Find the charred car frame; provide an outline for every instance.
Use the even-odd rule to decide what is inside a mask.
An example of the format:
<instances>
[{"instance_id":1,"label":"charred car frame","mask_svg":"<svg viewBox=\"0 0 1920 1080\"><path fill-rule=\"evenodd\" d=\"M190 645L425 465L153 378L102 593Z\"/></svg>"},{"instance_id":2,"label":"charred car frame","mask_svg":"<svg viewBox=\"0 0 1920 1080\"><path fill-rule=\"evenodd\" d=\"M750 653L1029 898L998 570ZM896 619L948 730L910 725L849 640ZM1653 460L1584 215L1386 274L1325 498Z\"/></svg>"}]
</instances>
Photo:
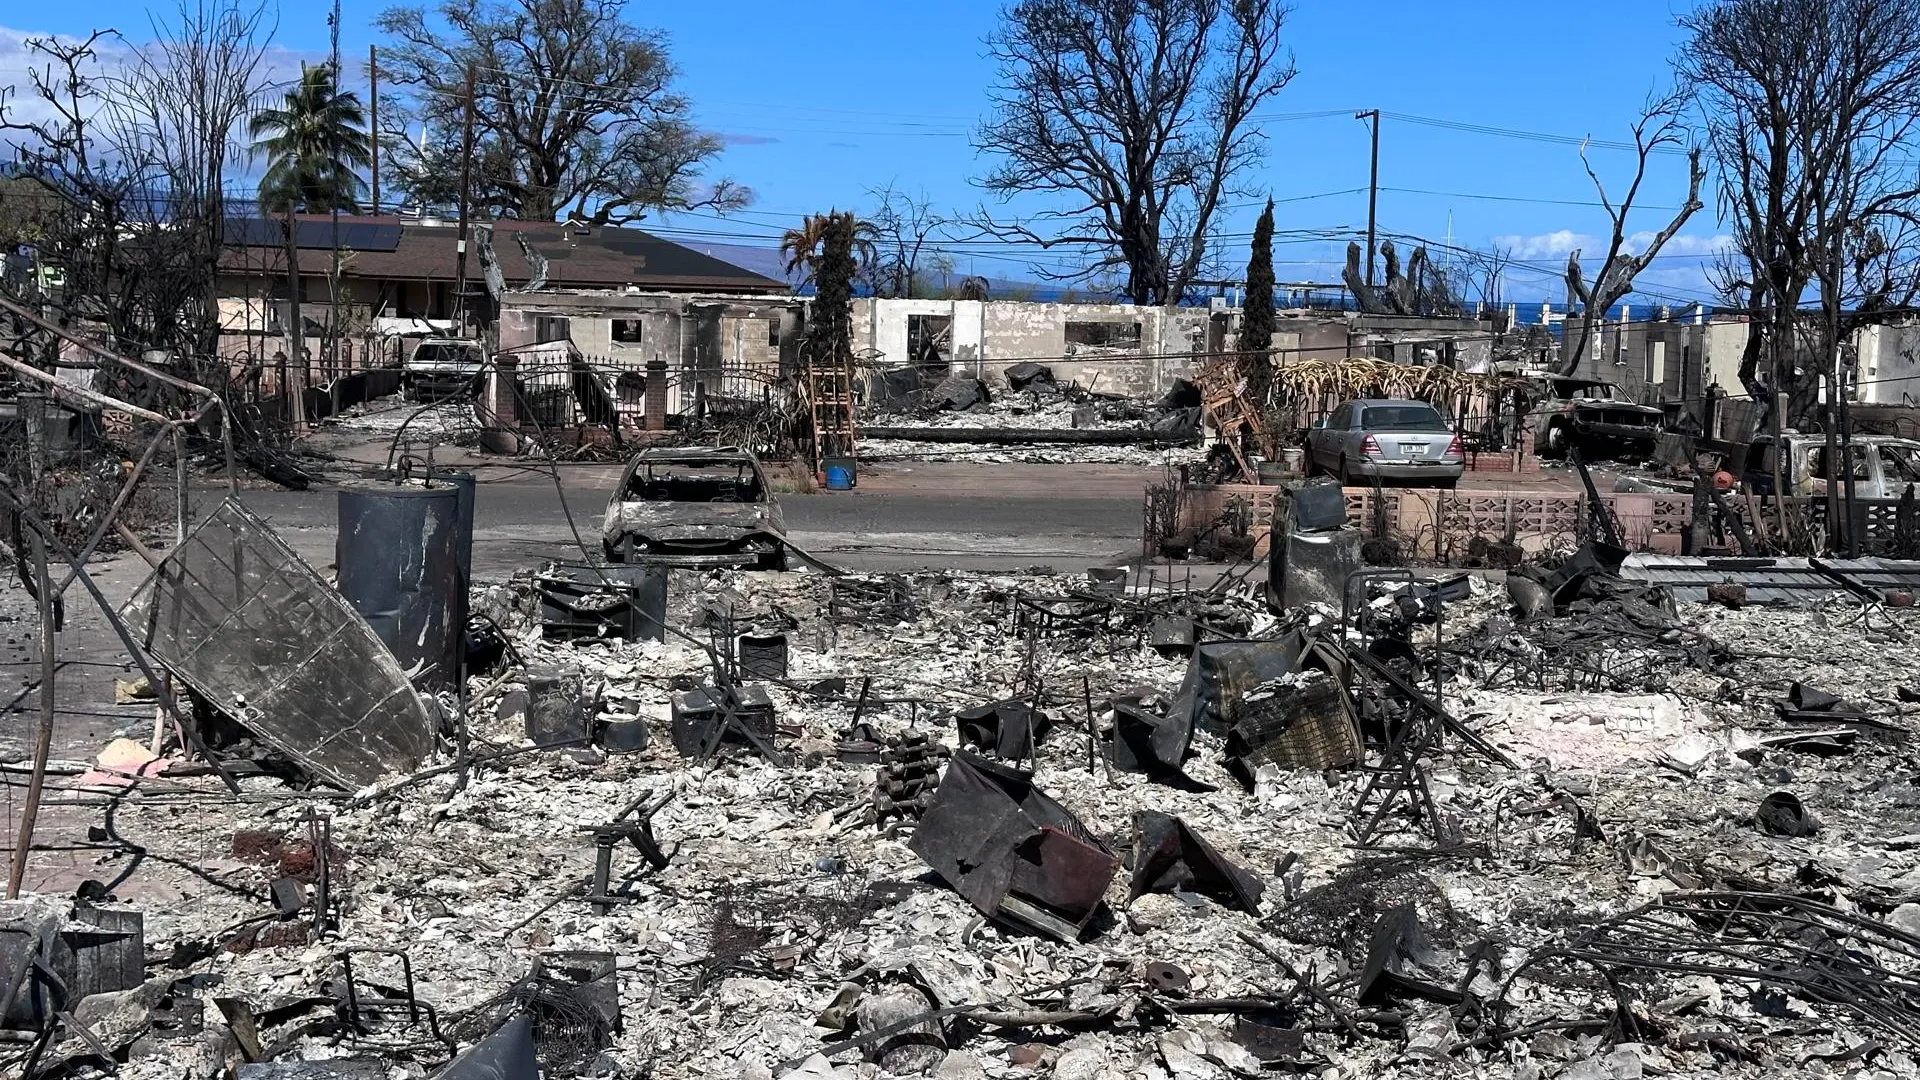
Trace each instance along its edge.
<instances>
[{"instance_id":1,"label":"charred car frame","mask_svg":"<svg viewBox=\"0 0 1920 1080\"><path fill-rule=\"evenodd\" d=\"M752 454L734 447L658 449L642 451L629 463L608 503L602 530L603 549L610 561L657 562L675 566L785 569L784 519L760 463Z\"/></svg>"},{"instance_id":2,"label":"charred car frame","mask_svg":"<svg viewBox=\"0 0 1920 1080\"><path fill-rule=\"evenodd\" d=\"M1662 410L1632 402L1616 384L1600 380L1554 376L1539 379L1539 396L1534 411L1535 452L1547 457L1563 458L1575 447L1588 459L1613 457L1650 458L1662 428Z\"/></svg>"}]
</instances>

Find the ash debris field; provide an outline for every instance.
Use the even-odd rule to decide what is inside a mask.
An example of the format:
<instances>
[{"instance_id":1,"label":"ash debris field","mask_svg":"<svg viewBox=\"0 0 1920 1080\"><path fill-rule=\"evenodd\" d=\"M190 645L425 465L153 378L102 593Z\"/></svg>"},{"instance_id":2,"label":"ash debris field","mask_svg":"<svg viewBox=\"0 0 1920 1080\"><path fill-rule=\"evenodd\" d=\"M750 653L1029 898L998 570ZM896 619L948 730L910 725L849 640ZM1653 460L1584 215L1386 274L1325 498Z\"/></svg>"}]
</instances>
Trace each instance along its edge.
<instances>
[{"instance_id":1,"label":"ash debris field","mask_svg":"<svg viewBox=\"0 0 1920 1080\"><path fill-rule=\"evenodd\" d=\"M1006 387L996 389L981 379L957 372L931 384L915 368L893 369L874 381L876 399L861 422L860 460L872 462L953 462L1170 466L1198 464L1208 457L1201 445L1200 400L1190 384L1181 381L1164 397L1149 404L1056 379L1051 367L1029 361L1005 371Z\"/></svg>"},{"instance_id":2,"label":"ash debris field","mask_svg":"<svg viewBox=\"0 0 1920 1080\"><path fill-rule=\"evenodd\" d=\"M323 732L226 704L190 721L238 792L191 754L116 741L94 762L57 769L50 796L89 816L85 883L4 908L7 963L39 947L64 982L20 976L8 1016L67 1015L1 1051L63 1076L456 1076L1029 1077L1912 1075L1920 1027L1920 790L1906 737L1920 680L1913 611L1836 592L1789 607L1674 602L1664 588L1577 557L1496 580L1423 574L1373 577L1347 610L1311 605L1276 617L1247 567L1200 591L1121 572L1057 575L688 572L572 578L545 569L473 587L468 679L420 702L436 745L413 769L326 785L352 756ZM128 729L144 736L153 688L134 687ZM212 674L156 645L187 681L211 688ZM234 537L265 528L232 513Z\"/></svg>"}]
</instances>

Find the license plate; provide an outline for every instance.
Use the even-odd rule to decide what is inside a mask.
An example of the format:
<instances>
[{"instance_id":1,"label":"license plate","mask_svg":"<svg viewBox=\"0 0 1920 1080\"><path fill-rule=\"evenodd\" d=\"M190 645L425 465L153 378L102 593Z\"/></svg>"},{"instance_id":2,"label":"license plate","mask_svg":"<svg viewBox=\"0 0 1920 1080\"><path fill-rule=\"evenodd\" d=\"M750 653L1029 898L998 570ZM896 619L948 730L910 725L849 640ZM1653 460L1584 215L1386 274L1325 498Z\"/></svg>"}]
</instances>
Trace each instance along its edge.
<instances>
[{"instance_id":1,"label":"license plate","mask_svg":"<svg viewBox=\"0 0 1920 1080\"><path fill-rule=\"evenodd\" d=\"M1427 446L1425 443L1401 443L1400 447L1404 455L1411 457L1422 457L1426 454Z\"/></svg>"}]
</instances>

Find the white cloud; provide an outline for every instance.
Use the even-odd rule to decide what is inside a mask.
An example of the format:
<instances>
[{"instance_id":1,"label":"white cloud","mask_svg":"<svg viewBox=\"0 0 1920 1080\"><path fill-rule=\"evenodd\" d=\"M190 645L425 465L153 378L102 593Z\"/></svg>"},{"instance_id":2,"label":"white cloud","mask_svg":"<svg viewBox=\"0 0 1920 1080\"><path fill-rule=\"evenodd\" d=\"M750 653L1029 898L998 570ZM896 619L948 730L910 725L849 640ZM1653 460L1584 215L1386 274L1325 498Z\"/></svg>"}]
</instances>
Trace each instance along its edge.
<instances>
[{"instance_id":1,"label":"white cloud","mask_svg":"<svg viewBox=\"0 0 1920 1080\"><path fill-rule=\"evenodd\" d=\"M1598 260L1603 254L1609 238L1562 229L1554 232L1532 235L1507 235L1491 237L1491 243L1501 248L1511 248L1516 258L1529 261L1565 257L1576 249L1582 252L1583 262ZM1660 251L1661 257L1703 257L1717 254L1732 247L1732 237L1725 234L1703 235L1682 233L1671 238ZM1626 243L1627 251L1637 254L1644 251L1657 235L1655 230L1643 230L1628 235Z\"/></svg>"},{"instance_id":2,"label":"white cloud","mask_svg":"<svg viewBox=\"0 0 1920 1080\"><path fill-rule=\"evenodd\" d=\"M1515 257L1524 260L1533 260L1554 257L1563 257L1575 249L1590 251L1595 247L1596 241L1594 237L1564 229L1558 231L1530 236L1512 235L1498 236L1491 238L1493 244L1503 249L1511 248Z\"/></svg>"},{"instance_id":3,"label":"white cloud","mask_svg":"<svg viewBox=\"0 0 1920 1080\"><path fill-rule=\"evenodd\" d=\"M52 119L52 111L35 90L32 72L39 72L55 81L61 74L60 66L44 53L33 49L28 42L39 38L79 45L85 38L0 26L0 92L5 92L6 117L17 124ZM325 58L317 54L289 49L269 43L264 50L261 66L262 81L270 87L268 94L296 83L302 62L315 63ZM130 43L116 35L106 34L93 42L94 61L81 67L81 75L102 79L112 79L147 43ZM343 60L344 81L351 89L360 72L354 63Z\"/></svg>"},{"instance_id":4,"label":"white cloud","mask_svg":"<svg viewBox=\"0 0 1920 1080\"><path fill-rule=\"evenodd\" d=\"M1660 256L1711 256L1730 249L1734 239L1728 234L1704 235L1682 234L1674 235L1660 250ZM1627 242L1635 253L1643 251L1658 235L1652 230L1644 230L1630 235Z\"/></svg>"}]
</instances>

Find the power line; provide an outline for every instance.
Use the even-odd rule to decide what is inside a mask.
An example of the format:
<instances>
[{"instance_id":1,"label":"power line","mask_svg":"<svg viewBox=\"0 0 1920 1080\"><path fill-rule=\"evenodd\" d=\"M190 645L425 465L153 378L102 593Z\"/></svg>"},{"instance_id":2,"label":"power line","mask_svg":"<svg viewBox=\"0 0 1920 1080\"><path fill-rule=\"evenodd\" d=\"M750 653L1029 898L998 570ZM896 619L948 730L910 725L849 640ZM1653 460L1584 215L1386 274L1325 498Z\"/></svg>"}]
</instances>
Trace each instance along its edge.
<instances>
[{"instance_id":1,"label":"power line","mask_svg":"<svg viewBox=\"0 0 1920 1080\"><path fill-rule=\"evenodd\" d=\"M1593 200L1574 200L1445 191L1427 189L1383 186L1380 190L1388 192L1484 201L1604 208L1606 204ZM1635 202L1632 209L1669 210L1678 211L1681 207L1669 205L1645 204Z\"/></svg>"},{"instance_id":2,"label":"power line","mask_svg":"<svg viewBox=\"0 0 1920 1080\"><path fill-rule=\"evenodd\" d=\"M1581 136L1537 132L1394 112L1382 112L1383 116L1400 122L1467 133L1568 146L1586 146L1591 148L1635 152L1639 149L1634 143ZM1663 145L1648 148L1648 154L1663 156L1686 156L1689 151L1676 145Z\"/></svg>"}]
</instances>

